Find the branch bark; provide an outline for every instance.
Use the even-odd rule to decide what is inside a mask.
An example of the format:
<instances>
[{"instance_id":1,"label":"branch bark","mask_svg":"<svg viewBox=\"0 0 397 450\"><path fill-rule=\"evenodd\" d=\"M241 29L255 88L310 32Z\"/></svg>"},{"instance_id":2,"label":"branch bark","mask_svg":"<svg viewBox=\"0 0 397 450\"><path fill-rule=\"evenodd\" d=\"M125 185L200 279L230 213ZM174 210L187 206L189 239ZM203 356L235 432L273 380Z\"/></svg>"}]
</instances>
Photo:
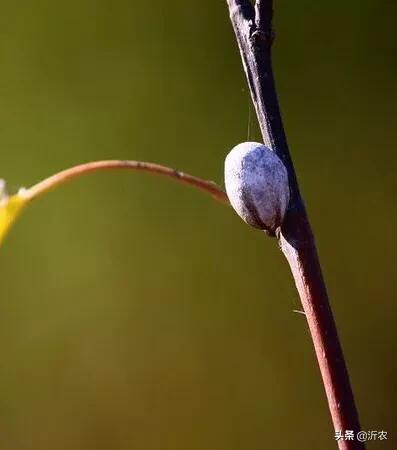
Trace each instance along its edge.
<instances>
[{"instance_id":1,"label":"branch bark","mask_svg":"<svg viewBox=\"0 0 397 450\"><path fill-rule=\"evenodd\" d=\"M304 309L322 378L335 431L353 430L355 435L361 429L347 369L325 285L313 235L299 187L289 150L280 112L273 74L271 58L271 45L273 40L272 21L273 0L256 0L255 6L248 0L227 0L232 24L234 29L249 87L265 145L274 150L284 163L288 171L291 194L290 205L283 223L277 234L279 244L290 266L301 301ZM357 441L338 440L339 450L365 449L364 444Z\"/></svg>"}]
</instances>

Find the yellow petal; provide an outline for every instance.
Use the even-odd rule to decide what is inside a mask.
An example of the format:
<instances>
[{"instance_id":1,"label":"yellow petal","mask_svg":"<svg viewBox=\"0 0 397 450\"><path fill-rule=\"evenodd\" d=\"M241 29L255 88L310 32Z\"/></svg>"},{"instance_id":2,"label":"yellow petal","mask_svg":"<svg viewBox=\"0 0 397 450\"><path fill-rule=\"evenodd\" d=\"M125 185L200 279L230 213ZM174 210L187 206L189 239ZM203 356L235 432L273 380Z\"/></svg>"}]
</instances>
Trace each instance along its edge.
<instances>
[{"instance_id":1,"label":"yellow petal","mask_svg":"<svg viewBox=\"0 0 397 450\"><path fill-rule=\"evenodd\" d=\"M23 196L17 194L3 200L0 206L0 244L2 243L9 229L21 212L27 201Z\"/></svg>"}]
</instances>

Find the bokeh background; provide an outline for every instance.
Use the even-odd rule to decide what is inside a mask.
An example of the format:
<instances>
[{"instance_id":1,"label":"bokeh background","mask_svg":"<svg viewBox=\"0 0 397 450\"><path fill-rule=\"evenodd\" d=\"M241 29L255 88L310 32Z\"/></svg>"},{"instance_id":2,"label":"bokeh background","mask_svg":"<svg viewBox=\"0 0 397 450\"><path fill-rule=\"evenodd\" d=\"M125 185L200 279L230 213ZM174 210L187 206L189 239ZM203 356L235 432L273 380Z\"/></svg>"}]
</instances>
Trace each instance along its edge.
<instances>
[{"instance_id":1,"label":"bokeh background","mask_svg":"<svg viewBox=\"0 0 397 450\"><path fill-rule=\"evenodd\" d=\"M0 449L27 450L187 450L335 449L333 432L304 316L293 312L301 307L288 268L274 241L247 227L230 211L190 188L149 175L118 172L90 175L42 198L23 214L0 251ZM107 158L127 158L160 162L222 183L223 159L230 148L241 141L260 139L249 102L245 81L224 0L135 2L124 0L23 1L2 3L0 22L0 169L12 192L59 170L84 161ZM397 214L396 37L397 2L383 0L316 2L305 0L298 2L276 1L274 63L283 116L295 164L317 238L321 258L365 430L388 430L389 441L369 443L372 449L396 449L397 362L396 239Z\"/></svg>"}]
</instances>

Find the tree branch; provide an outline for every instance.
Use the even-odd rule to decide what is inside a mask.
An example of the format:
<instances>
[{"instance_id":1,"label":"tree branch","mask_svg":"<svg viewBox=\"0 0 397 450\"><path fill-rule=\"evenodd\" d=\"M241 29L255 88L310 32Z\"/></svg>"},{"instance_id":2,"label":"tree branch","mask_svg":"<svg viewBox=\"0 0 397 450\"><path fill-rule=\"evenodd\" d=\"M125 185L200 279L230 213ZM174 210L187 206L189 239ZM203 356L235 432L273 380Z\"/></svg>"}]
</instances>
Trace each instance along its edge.
<instances>
[{"instance_id":1,"label":"tree branch","mask_svg":"<svg viewBox=\"0 0 397 450\"><path fill-rule=\"evenodd\" d=\"M168 177L185 184L193 186L200 190L209 194L218 201L225 204L230 204L226 194L216 183L193 176L176 170L172 168L153 163L139 161L125 160L105 160L103 161L95 161L86 163L69 168L49 177L27 189L24 189L18 194L26 200L30 201L59 186L73 179L89 173L105 170L123 169L137 171L143 171Z\"/></svg>"},{"instance_id":2,"label":"tree branch","mask_svg":"<svg viewBox=\"0 0 397 450\"><path fill-rule=\"evenodd\" d=\"M58 187L67 182L84 175L94 172L106 170L123 170L142 171L171 178L181 183L189 185L194 187L205 193L209 194L216 200L223 204L230 205L227 195L216 183L193 176L162 165L147 162L123 160L106 160L84 163L64 170L41 181L29 188L22 188L15 194L10 196L7 194L4 180L0 180L0 246L11 227L26 205L49 191Z\"/></svg>"},{"instance_id":3,"label":"tree branch","mask_svg":"<svg viewBox=\"0 0 397 450\"><path fill-rule=\"evenodd\" d=\"M288 261L297 287L307 320L322 378L335 431L353 430L356 434L360 430L359 419L340 342L338 336L323 277L311 228L300 192L283 125L274 80L271 59L271 46L273 38L272 24L272 0L257 0L254 8L249 0L227 0L231 20L237 40L243 64L265 145L272 149L283 161L288 171L291 194L290 204L282 226L278 233L279 244ZM354 441L340 440L338 443L340 450L365 449L364 444Z\"/></svg>"}]
</instances>

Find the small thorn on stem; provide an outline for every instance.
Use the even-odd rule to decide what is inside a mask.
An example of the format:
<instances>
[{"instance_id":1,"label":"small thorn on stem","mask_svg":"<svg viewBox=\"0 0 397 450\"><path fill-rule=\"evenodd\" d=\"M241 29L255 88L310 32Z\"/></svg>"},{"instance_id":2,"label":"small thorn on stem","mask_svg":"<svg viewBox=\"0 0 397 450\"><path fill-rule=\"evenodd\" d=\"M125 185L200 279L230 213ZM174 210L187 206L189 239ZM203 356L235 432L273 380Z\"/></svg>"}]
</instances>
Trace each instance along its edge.
<instances>
[{"instance_id":1,"label":"small thorn on stem","mask_svg":"<svg viewBox=\"0 0 397 450\"><path fill-rule=\"evenodd\" d=\"M304 311L300 310L293 310L294 314L295 313L303 315L307 315L306 314Z\"/></svg>"}]
</instances>

